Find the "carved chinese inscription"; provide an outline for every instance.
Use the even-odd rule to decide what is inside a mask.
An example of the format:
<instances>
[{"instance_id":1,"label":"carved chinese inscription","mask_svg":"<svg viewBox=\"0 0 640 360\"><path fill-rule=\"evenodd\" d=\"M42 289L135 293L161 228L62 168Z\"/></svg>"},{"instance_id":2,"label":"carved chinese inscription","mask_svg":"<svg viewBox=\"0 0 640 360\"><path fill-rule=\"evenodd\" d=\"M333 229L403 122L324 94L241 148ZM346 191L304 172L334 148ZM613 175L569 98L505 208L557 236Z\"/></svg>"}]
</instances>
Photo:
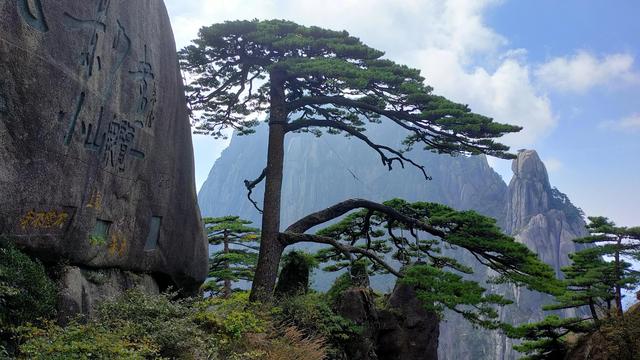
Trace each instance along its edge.
<instances>
[{"instance_id":1,"label":"carved chinese inscription","mask_svg":"<svg viewBox=\"0 0 640 360\"><path fill-rule=\"evenodd\" d=\"M88 208L92 208L96 210L100 210L102 207L103 198L101 193L97 191L93 191L95 192L92 192L91 196L86 206Z\"/></svg>"},{"instance_id":2,"label":"carved chinese inscription","mask_svg":"<svg viewBox=\"0 0 640 360\"><path fill-rule=\"evenodd\" d=\"M105 166L116 169L121 172L125 172L126 159L128 155L141 159L145 156L143 152L133 148L133 145L136 134L136 129L132 124L125 120L118 122L114 119L109 125L104 157Z\"/></svg>"},{"instance_id":3,"label":"carved chinese inscription","mask_svg":"<svg viewBox=\"0 0 640 360\"><path fill-rule=\"evenodd\" d=\"M108 251L111 256L117 255L121 257L125 255L128 246L126 238L120 234L114 232L111 237L108 247Z\"/></svg>"},{"instance_id":4,"label":"carved chinese inscription","mask_svg":"<svg viewBox=\"0 0 640 360\"><path fill-rule=\"evenodd\" d=\"M69 146L80 139L85 150L95 152L97 157L102 160L105 166L121 172L125 172L127 158L144 159L145 154L133 141L147 133L137 129L152 128L155 121L155 108L157 101L156 74L152 64L152 51L144 42L139 50L140 54L137 59L129 59L132 51L132 40L120 19L110 17L111 0L85 0L94 5L89 14L70 9L64 12L60 20L67 31L83 37L81 44L74 56L78 58L79 91L70 108L59 110L56 115L59 121L66 121L67 125L63 140L64 145ZM48 2L41 0L15 0L20 15L25 23L37 30L44 32L49 31L44 6ZM115 85L125 81L126 89L135 89L135 94L127 104L130 108L117 110L113 108L112 97ZM9 111L8 101L0 91L0 115ZM127 75L128 85L122 75Z\"/></svg>"},{"instance_id":5,"label":"carved chinese inscription","mask_svg":"<svg viewBox=\"0 0 640 360\"><path fill-rule=\"evenodd\" d=\"M45 17L44 11L42 5L41 0L17 0L18 11L23 20L30 26L35 29L41 32L47 32L49 29Z\"/></svg>"},{"instance_id":6,"label":"carved chinese inscription","mask_svg":"<svg viewBox=\"0 0 640 360\"><path fill-rule=\"evenodd\" d=\"M79 123L85 149L100 153L105 167L112 168L123 173L126 169L126 161L129 156L140 159L144 159L144 152L135 148L136 128L144 128L146 123L150 127L154 118L153 108L156 102L155 77L150 59L150 50L145 46L143 55L128 72L136 84L137 91L134 108L129 115L124 116L112 113L109 106L115 80L131 51L131 40L125 28L119 20L110 23L107 19L111 0L97 0L97 5L94 15L86 19L66 13L64 21L66 28L73 31L89 31L90 35L85 47L79 55L84 87L90 84L102 84L99 101L100 107L95 115L84 115L89 111L86 107L88 94L94 93L83 89L75 103L74 109L70 112L68 129L64 141L65 145L71 145ZM130 120L119 120L124 117ZM111 122L104 119L112 118Z\"/></svg>"},{"instance_id":7,"label":"carved chinese inscription","mask_svg":"<svg viewBox=\"0 0 640 360\"><path fill-rule=\"evenodd\" d=\"M84 144L85 148L90 150L99 151L104 143L106 135L105 132L100 133L103 117L104 111L104 107L101 107L98 116L97 125L89 122L82 121L82 133L85 139Z\"/></svg>"},{"instance_id":8,"label":"carved chinese inscription","mask_svg":"<svg viewBox=\"0 0 640 360\"><path fill-rule=\"evenodd\" d=\"M19 224L22 231L35 230L62 229L66 223L70 216L67 212L59 210L43 211L30 210L20 219Z\"/></svg>"},{"instance_id":9,"label":"carved chinese inscription","mask_svg":"<svg viewBox=\"0 0 640 360\"><path fill-rule=\"evenodd\" d=\"M145 44L144 49L144 58L137 62L137 67L135 70L129 71L132 75L138 86L136 113L140 115L141 120L137 120L136 124L141 128L145 126L151 127L153 122L153 110L156 100L155 77L152 66L149 59L149 50Z\"/></svg>"}]
</instances>

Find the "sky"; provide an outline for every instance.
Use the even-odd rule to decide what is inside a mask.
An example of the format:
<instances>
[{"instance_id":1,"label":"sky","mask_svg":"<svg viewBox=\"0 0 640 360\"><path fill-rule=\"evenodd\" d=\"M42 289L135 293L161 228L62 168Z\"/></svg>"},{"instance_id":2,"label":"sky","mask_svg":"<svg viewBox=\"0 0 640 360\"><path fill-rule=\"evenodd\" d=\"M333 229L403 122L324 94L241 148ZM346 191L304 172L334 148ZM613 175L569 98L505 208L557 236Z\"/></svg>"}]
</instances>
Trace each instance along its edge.
<instances>
[{"instance_id":1,"label":"sky","mask_svg":"<svg viewBox=\"0 0 640 360\"><path fill-rule=\"evenodd\" d=\"M514 149L536 149L546 165L552 184L569 196L573 203L590 215L608 216L621 226L640 225L640 63L640 20L640 2L636 0L327 0L321 2L310 0L166 0L178 48L188 45L200 27L235 19L287 19L303 24L347 31L372 47L385 51L385 58L420 69L435 93L468 105L476 112L493 117L496 121L524 126L522 132L501 139ZM203 136L194 136L197 187L201 186L227 142ZM490 163L508 183L511 176L510 161L490 158Z\"/></svg>"}]
</instances>

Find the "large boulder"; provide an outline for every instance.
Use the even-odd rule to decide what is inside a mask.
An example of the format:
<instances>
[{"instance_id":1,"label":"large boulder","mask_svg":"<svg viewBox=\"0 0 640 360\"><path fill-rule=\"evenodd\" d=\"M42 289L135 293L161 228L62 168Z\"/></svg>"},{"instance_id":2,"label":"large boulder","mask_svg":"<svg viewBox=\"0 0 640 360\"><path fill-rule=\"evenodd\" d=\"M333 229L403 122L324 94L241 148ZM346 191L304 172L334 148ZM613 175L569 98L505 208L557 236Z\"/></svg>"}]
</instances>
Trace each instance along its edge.
<instances>
[{"instance_id":1,"label":"large boulder","mask_svg":"<svg viewBox=\"0 0 640 360\"><path fill-rule=\"evenodd\" d=\"M378 329L378 319L379 315L374 302L374 293L370 288L353 287L345 290L339 294L334 305L336 313L349 320L359 327L361 330L358 335L354 335L345 346L345 352L348 360L379 360L376 351L376 345Z\"/></svg>"},{"instance_id":2,"label":"large boulder","mask_svg":"<svg viewBox=\"0 0 640 360\"><path fill-rule=\"evenodd\" d=\"M207 248L196 200L190 127L170 22L163 2L155 0L16 0L0 2L0 176L0 234L10 234L18 244L47 261L54 262L62 258L87 268L112 268L148 274L186 290L195 290L207 275Z\"/></svg>"},{"instance_id":3,"label":"large boulder","mask_svg":"<svg viewBox=\"0 0 640 360\"><path fill-rule=\"evenodd\" d=\"M334 305L336 313L348 319L361 328L360 334L346 345L345 350L347 358L351 360L438 360L438 344L440 320L437 314L426 310L416 295L415 289L411 286L398 283L389 297L384 308L380 309L375 306L374 294L371 289L359 287L348 288L338 296Z\"/></svg>"},{"instance_id":4,"label":"large boulder","mask_svg":"<svg viewBox=\"0 0 640 360\"><path fill-rule=\"evenodd\" d=\"M438 360L439 318L437 314L427 311L417 297L415 290L411 285L397 284L388 301L388 308L380 312L380 320L377 345L377 352L379 360L391 360L395 359L410 360Z\"/></svg>"},{"instance_id":5,"label":"large boulder","mask_svg":"<svg viewBox=\"0 0 640 360\"><path fill-rule=\"evenodd\" d=\"M93 316L96 305L104 300L116 297L128 290L134 289L150 295L158 295L160 290L155 279L148 274L137 274L117 269L88 269L72 266L66 266L63 271L59 280L58 311L59 320L63 323L77 315Z\"/></svg>"}]
</instances>

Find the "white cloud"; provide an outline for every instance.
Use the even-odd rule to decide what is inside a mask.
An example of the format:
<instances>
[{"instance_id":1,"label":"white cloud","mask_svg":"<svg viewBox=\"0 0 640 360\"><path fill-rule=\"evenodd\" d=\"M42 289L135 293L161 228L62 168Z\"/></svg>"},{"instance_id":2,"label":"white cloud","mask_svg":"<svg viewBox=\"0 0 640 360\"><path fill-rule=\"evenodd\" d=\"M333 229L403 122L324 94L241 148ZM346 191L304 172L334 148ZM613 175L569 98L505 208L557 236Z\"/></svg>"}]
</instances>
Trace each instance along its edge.
<instances>
[{"instance_id":1,"label":"white cloud","mask_svg":"<svg viewBox=\"0 0 640 360\"><path fill-rule=\"evenodd\" d=\"M597 86L605 86L624 83L637 82L640 78L639 74L633 71L634 59L633 55L621 53L609 55L599 58L585 51L579 51L572 56L555 58L539 66L535 71L535 75L542 85L561 92L583 93Z\"/></svg>"},{"instance_id":2,"label":"white cloud","mask_svg":"<svg viewBox=\"0 0 640 360\"><path fill-rule=\"evenodd\" d=\"M552 112L550 101L533 84L530 67L526 64L526 51L522 49L509 49L507 40L484 23L484 16L487 10L501 2L500 0L370 0L365 3L359 0L326 0L320 5L314 0L244 0L232 1L210 0L167 0L178 45L183 46L196 35L198 27L227 20L284 18L306 25L315 25L335 29L346 29L369 45L387 52L387 57L397 62L420 68L429 85L433 86L436 92L459 102L467 103L474 111L494 117L496 121L521 125L526 128L521 133L507 136L503 141L514 147L529 147L555 125L556 120ZM491 68L479 66L477 59L487 60ZM192 4L186 12L184 3Z\"/></svg>"},{"instance_id":3,"label":"white cloud","mask_svg":"<svg viewBox=\"0 0 640 360\"><path fill-rule=\"evenodd\" d=\"M543 160L543 162L548 172L556 172L561 170L564 166L564 165L559 159L553 158L547 158Z\"/></svg>"},{"instance_id":4,"label":"white cloud","mask_svg":"<svg viewBox=\"0 0 640 360\"><path fill-rule=\"evenodd\" d=\"M387 0L369 0L365 3L359 0L325 0L322 5L310 0L241 0L231 1L211 0L166 0L169 10L178 44L183 46L196 36L199 27L223 21L241 19L286 19L307 25L314 25L335 29L346 29L354 35L362 38L368 44L389 52L396 58L404 53L427 47L451 48L460 54L471 54L493 50L507 43L505 39L483 24L482 15L487 8L500 2L496 0L398 0L391 2Z\"/></svg>"},{"instance_id":5,"label":"white cloud","mask_svg":"<svg viewBox=\"0 0 640 360\"><path fill-rule=\"evenodd\" d=\"M434 86L436 92L460 102L468 103L474 111L493 117L498 121L524 126L520 133L506 136L503 141L514 147L525 147L533 145L537 139L546 134L557 122L552 112L550 100L537 92L531 82L529 67L516 59L506 58L495 71L490 72L480 66L470 71L465 71L459 58L450 51L438 49L429 49L420 53L421 67L429 74L428 82Z\"/></svg>"},{"instance_id":6,"label":"white cloud","mask_svg":"<svg viewBox=\"0 0 640 360\"><path fill-rule=\"evenodd\" d=\"M615 121L609 121L601 123L601 127L611 129L623 131L635 132L640 131L640 113L636 113Z\"/></svg>"}]
</instances>

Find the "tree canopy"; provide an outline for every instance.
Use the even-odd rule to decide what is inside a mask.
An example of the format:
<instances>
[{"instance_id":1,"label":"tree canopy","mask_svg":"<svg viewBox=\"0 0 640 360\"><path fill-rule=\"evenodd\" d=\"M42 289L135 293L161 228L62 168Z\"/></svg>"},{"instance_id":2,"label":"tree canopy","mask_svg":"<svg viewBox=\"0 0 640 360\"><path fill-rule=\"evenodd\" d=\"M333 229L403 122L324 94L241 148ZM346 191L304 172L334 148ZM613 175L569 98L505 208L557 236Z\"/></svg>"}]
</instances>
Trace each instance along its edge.
<instances>
[{"instance_id":1,"label":"tree canopy","mask_svg":"<svg viewBox=\"0 0 640 360\"><path fill-rule=\"evenodd\" d=\"M586 251L594 253L594 256L607 257L612 258L606 271L599 271L601 282L607 284L613 292L608 294L614 298L616 306L617 314L623 317L622 291L626 289L630 290L636 288L640 282L640 272L633 269L629 260L640 260L640 227L617 227L614 222L605 217L597 216L599 217L589 217L589 223L586 228L591 235L574 241L584 244L591 244L595 246Z\"/></svg>"},{"instance_id":2,"label":"tree canopy","mask_svg":"<svg viewBox=\"0 0 640 360\"><path fill-rule=\"evenodd\" d=\"M364 139L362 132L365 128L363 120L378 122L384 117L411 132L405 144L409 146L419 142L432 151L450 153L481 153L510 158L507 147L490 140L510 132L520 131L519 127L496 123L489 118L471 112L468 106L455 103L432 93L432 88L426 85L419 71L383 58L384 53L367 46L345 31L335 31L314 27L307 27L283 20L255 21L231 21L202 28L193 44L180 51L181 64L191 80L187 88L194 115L194 124L197 132L221 137L223 128L230 127L242 133L250 133L260 112L271 110L275 100L281 102L279 110L292 117L286 131L294 131L315 127L324 127ZM403 161L401 154L390 148L378 147L385 164L390 165L395 161ZM269 90L275 80L279 82L283 98L275 99Z\"/></svg>"}]
</instances>

